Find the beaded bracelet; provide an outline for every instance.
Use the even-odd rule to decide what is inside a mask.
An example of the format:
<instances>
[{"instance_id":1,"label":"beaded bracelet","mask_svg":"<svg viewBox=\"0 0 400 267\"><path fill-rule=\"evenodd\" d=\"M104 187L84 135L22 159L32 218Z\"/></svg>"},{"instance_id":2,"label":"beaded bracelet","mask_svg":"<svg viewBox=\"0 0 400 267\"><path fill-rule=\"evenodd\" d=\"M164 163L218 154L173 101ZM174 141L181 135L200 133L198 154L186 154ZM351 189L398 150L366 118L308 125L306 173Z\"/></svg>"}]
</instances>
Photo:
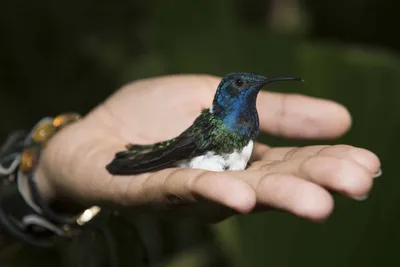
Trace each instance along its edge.
<instances>
[{"instance_id":1,"label":"beaded bracelet","mask_svg":"<svg viewBox=\"0 0 400 267\"><path fill-rule=\"evenodd\" d=\"M59 131L71 123L78 121L80 118L79 114L73 113L66 113L53 118L47 117L39 121L28 135L24 132L19 131L12 134L0 150L0 193L0 228L4 228L13 236L33 246L46 247L51 247L54 243L54 236L73 236L77 229L92 220L101 210L99 206L94 206L75 216L66 216L58 214L49 208L46 202L41 196L34 175L37 166L39 162L42 150L50 139ZM14 202L18 201L24 205L25 214L18 214L18 210L7 207L6 202L3 197L3 188L15 188L18 194L14 196ZM25 181L28 185L28 192L22 188Z\"/></svg>"}]
</instances>

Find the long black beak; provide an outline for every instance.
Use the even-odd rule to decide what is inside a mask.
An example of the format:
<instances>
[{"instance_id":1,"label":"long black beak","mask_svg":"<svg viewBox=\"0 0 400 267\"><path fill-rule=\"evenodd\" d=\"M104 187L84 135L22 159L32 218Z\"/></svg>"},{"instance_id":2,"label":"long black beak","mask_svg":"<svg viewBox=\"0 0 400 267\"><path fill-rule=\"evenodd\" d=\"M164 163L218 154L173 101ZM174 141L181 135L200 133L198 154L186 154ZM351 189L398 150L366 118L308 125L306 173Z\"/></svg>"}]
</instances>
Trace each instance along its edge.
<instances>
[{"instance_id":1,"label":"long black beak","mask_svg":"<svg viewBox=\"0 0 400 267\"><path fill-rule=\"evenodd\" d=\"M272 78L265 78L264 82L262 83L266 84L275 82L284 81L299 81L304 82L304 80L300 78L294 77L276 77Z\"/></svg>"}]
</instances>

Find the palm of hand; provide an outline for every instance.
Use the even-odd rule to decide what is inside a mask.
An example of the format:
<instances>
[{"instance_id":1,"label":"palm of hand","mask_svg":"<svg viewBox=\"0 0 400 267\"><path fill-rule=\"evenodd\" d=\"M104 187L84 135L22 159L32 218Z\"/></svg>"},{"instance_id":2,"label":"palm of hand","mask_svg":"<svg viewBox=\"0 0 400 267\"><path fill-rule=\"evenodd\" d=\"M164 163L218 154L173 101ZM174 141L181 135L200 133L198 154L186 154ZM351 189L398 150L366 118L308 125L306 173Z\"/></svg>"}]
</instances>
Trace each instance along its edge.
<instances>
[{"instance_id":1,"label":"palm of hand","mask_svg":"<svg viewBox=\"0 0 400 267\"><path fill-rule=\"evenodd\" d=\"M201 109L209 107L215 91L216 84L214 90L211 86L206 87L204 83L197 84L195 81L174 77L174 79L164 79L160 78L153 80L148 80L140 81L132 85L125 87L107 101L101 108L99 116L99 120L109 119L114 124L112 128L113 134L123 139L128 142L139 143L151 143L168 139L174 137L187 128L200 113ZM98 114L92 114L94 117Z\"/></svg>"},{"instance_id":2,"label":"palm of hand","mask_svg":"<svg viewBox=\"0 0 400 267\"><path fill-rule=\"evenodd\" d=\"M221 219L233 213L225 213L224 206L235 212L244 213L254 210L254 207L282 209L307 218L318 220L326 218L332 210L332 198L324 188L336 190L353 197L359 197L367 194L372 184L372 175L379 170L379 159L369 151L348 146L325 146L298 148L279 148L273 149L261 144L256 145L253 157L254 162L251 168L243 172L233 172L215 173L202 170L186 169L168 169L149 174L144 174L133 177L125 176L118 177L110 175L105 168L117 151L122 150L127 143L147 144L165 140L176 136L188 127L199 114L201 109L210 107L219 79L213 77L203 76L175 76L138 81L120 90L78 123L67 128L54 137L45 151L39 182L50 197L66 197L74 199L85 204L98 204L129 207L143 207L153 203L157 207L168 207L167 212L176 211L181 214L198 216L212 221ZM349 118L347 112L336 104L294 96L290 98L275 94L259 95L258 108L262 130L291 137L302 137L311 138L334 137L343 133L349 127ZM326 108L325 116L336 116L328 126L324 118L307 117L309 111L297 112L309 104ZM292 114L288 113L282 106L291 101L297 106ZM177 198L196 205L171 205L171 199ZM200 199L210 200L206 206ZM210 203L217 203L222 205L207 205Z\"/></svg>"}]
</instances>

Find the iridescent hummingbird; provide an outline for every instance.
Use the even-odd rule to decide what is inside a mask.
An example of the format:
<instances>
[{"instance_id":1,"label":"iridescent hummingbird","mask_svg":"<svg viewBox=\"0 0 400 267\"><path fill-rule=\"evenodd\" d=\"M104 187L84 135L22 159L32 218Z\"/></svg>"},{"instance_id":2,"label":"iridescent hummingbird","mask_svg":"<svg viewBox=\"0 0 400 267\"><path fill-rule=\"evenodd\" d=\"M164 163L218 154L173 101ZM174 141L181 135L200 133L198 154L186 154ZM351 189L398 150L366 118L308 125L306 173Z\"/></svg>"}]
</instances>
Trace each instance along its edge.
<instances>
[{"instance_id":1,"label":"iridescent hummingbird","mask_svg":"<svg viewBox=\"0 0 400 267\"><path fill-rule=\"evenodd\" d=\"M250 73L230 73L223 78L217 88L211 108L202 110L201 114L196 118L193 124L178 136L169 140L147 145L130 144L126 146L127 150L116 153L115 158L106 167L111 174L120 175L126 175L150 172L172 167L193 168L204 169L212 171L243 170L248 166L248 162L252 153L254 143L259 133L259 119L256 104L257 96L263 86L272 82L293 80L294 81L303 81L299 78L289 77L268 78Z\"/></svg>"}]
</instances>

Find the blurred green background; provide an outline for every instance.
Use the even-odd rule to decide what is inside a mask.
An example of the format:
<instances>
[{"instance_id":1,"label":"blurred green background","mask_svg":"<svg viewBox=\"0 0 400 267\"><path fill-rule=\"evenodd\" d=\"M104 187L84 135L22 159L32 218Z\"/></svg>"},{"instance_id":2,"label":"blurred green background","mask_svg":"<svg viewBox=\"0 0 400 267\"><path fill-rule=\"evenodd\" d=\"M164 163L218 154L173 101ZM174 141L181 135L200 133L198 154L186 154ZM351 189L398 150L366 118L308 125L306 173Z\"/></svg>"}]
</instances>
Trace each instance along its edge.
<instances>
[{"instance_id":1,"label":"blurred green background","mask_svg":"<svg viewBox=\"0 0 400 267\"><path fill-rule=\"evenodd\" d=\"M335 100L345 105L351 111L354 121L351 131L342 138L328 143L344 143L367 148L378 154L382 161L383 176L378 179L368 200L363 202L353 201L340 196L335 196L335 211L325 223L317 224L286 214L274 212L236 217L210 227L189 219L178 222L164 221L139 215L132 219L148 249L153 266L184 267L223 266L229 267L262 266L284 267L315 266L400 266L399 252L400 230L400 184L398 172L395 168L398 158L400 130L400 39L398 33L400 2L396 0L340 0L332 1L310 0L274 0L132 1L124 0L117 1L83 0L56 1L0 0L0 113L4 114L0 128L0 135L3 139L8 132L16 128L29 128L41 117L67 111L77 111L84 114L122 85L135 79L177 73L206 73L222 75L232 71L246 71L269 75L293 75L302 77L307 81L298 93ZM104 238L92 230L81 237L50 251L26 249L6 261L0 262L0 266L107 266L108 255ZM123 222L103 222L117 237L118 256L121 266L145 266L141 261L142 250L135 232ZM327 142L297 141L266 137L265 141L274 146L316 144ZM269 89L289 92L290 86L273 85Z\"/></svg>"}]
</instances>

